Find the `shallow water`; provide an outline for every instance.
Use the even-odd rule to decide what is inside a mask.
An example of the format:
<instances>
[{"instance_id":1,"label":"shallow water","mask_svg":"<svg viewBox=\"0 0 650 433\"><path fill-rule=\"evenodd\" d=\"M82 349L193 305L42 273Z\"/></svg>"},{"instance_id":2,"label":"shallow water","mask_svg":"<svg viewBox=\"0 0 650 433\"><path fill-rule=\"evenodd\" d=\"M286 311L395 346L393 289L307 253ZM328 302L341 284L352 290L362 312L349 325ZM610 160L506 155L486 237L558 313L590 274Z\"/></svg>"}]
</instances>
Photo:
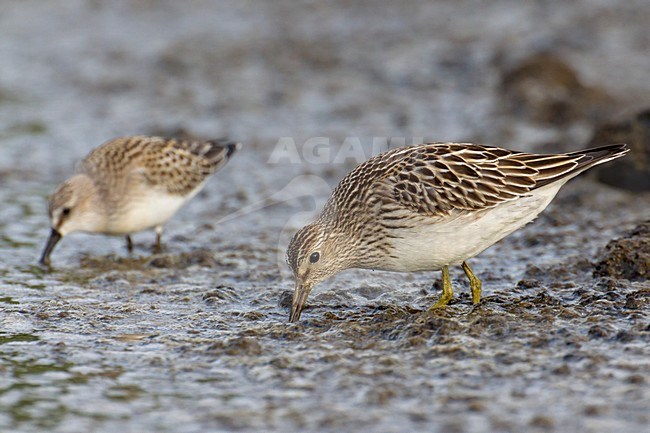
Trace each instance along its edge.
<instances>
[{"instance_id":1,"label":"shallow water","mask_svg":"<svg viewBox=\"0 0 650 433\"><path fill-rule=\"evenodd\" d=\"M650 6L645 2L582 1L535 4L501 1L477 9L472 2L417 2L381 7L368 3L220 2L217 9L210 2L90 1L32 1L9 1L0 8L0 300L0 430L20 432L263 431L429 431L452 432L511 431L641 431L649 422L649 282L593 277L594 265L606 243L648 218L650 195L620 191L586 177L570 182L537 221L481 254L470 263L484 282L485 302L473 307L460 269L452 270L456 299L444 312L427 312L439 293L440 275L349 271L315 288L299 324L287 324L292 279L283 261L288 237L318 212L334 183L356 164L353 158L334 160L349 136L358 139L368 157L374 137L384 136L487 141L519 149L580 148L594 126L589 119L578 118L561 127L537 124L502 111L497 83L505 70L531 53L545 49L567 58L586 83L614 95L610 115L623 115L642 107L650 95L647 82ZM180 128L208 138L226 135L243 142L244 148L166 228L164 254L151 256L152 232L135 235L136 253L129 258L122 239L79 234L64 239L54 252L51 271L35 265L47 237L46 197L86 152L110 137L136 133L172 133ZM309 137L330 137L329 158L307 153L271 164L279 137L291 137L300 151Z\"/></svg>"}]
</instances>

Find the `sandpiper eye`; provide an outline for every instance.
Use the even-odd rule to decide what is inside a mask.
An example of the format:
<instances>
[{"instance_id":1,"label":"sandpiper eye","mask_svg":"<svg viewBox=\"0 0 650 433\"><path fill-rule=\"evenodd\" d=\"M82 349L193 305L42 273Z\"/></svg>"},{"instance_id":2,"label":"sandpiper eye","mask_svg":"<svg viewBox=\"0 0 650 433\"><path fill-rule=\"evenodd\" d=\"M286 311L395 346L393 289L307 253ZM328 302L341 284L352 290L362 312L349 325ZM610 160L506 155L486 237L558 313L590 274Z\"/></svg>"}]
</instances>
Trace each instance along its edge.
<instances>
[{"instance_id":1,"label":"sandpiper eye","mask_svg":"<svg viewBox=\"0 0 650 433\"><path fill-rule=\"evenodd\" d=\"M68 207L64 207L62 210L62 215L65 216L69 216L69 215L71 211L72 210Z\"/></svg>"},{"instance_id":2,"label":"sandpiper eye","mask_svg":"<svg viewBox=\"0 0 650 433\"><path fill-rule=\"evenodd\" d=\"M311 264L318 262L320 256L319 252L315 252L311 254L309 259Z\"/></svg>"}]
</instances>

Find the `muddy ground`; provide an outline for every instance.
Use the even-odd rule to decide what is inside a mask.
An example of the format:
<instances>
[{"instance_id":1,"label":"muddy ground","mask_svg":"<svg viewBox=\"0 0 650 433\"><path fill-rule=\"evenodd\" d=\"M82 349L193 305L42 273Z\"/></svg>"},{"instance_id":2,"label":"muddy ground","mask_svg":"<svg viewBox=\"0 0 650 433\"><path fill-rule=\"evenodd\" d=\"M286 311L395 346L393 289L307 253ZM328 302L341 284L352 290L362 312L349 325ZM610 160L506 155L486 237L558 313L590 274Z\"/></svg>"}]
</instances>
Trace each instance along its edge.
<instances>
[{"instance_id":1,"label":"muddy ground","mask_svg":"<svg viewBox=\"0 0 650 433\"><path fill-rule=\"evenodd\" d=\"M283 259L289 236L314 216L337 181L379 143L402 144L425 139L486 142L523 150L550 151L583 148L603 123L625 121L649 106L650 4L644 1L517 2L504 0L487 3L410 1L381 6L373 2L322 2L160 1L20 0L0 5L0 342L0 431L39 432L371 431L376 432L643 431L650 422L650 285L648 281L650 194L598 183L594 174L571 181L539 219L470 261L484 284L484 301L472 307L462 271L452 270L456 298L445 311L428 312L440 291L440 274L348 271L315 289L299 324L288 324L288 300L294 285ZM136 133L229 137L243 142L243 149L165 229L166 252L152 256L153 232L135 235L136 252L129 257L121 239L79 234L64 239L54 252L52 270L35 265L48 233L45 198L91 148L112 137ZM647 166L638 168L621 186L644 185ZM311 153L306 142L314 136L330 140ZM634 161L643 161L643 147L635 147Z\"/></svg>"}]
</instances>

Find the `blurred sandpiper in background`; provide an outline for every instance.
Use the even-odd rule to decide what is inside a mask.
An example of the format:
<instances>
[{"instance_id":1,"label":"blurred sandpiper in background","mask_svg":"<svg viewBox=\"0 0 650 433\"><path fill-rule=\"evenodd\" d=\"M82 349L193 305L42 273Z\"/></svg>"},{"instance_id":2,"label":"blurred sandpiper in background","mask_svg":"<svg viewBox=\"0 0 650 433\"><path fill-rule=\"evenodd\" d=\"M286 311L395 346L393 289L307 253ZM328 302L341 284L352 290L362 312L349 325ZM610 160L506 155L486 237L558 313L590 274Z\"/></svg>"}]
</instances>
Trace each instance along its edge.
<instances>
[{"instance_id":1,"label":"blurred sandpiper in background","mask_svg":"<svg viewBox=\"0 0 650 433\"><path fill-rule=\"evenodd\" d=\"M470 432L499 431L642 431L649 423L650 222L650 2L638 0L523 1L295 1L9 0L0 3L0 296L0 430L17 432L396 431ZM337 181L376 150L425 141L471 141L531 152L562 152L615 143L628 143L629 155L569 183L538 220L474 258L472 268L485 284L483 303L473 306L460 270L451 274L457 296L442 313L426 311L442 290L438 275L348 271L315 288L299 324L286 324L293 282L283 258L290 235L315 217ZM165 252L150 254L151 232L134 235L134 256L127 255L121 238L74 234L57 248L55 268L47 270L36 264L49 230L47 198L91 149L112 138L130 135L167 136L200 140L225 137L244 144L236 158L165 226Z\"/></svg>"}]
</instances>

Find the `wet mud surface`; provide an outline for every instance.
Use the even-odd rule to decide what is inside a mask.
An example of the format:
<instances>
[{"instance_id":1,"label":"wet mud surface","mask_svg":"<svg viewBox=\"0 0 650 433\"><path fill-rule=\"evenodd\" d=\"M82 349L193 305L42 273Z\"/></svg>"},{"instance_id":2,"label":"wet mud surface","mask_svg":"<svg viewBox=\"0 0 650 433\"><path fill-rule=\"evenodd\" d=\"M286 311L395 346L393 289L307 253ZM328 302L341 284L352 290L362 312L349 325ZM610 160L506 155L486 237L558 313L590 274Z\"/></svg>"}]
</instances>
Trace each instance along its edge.
<instances>
[{"instance_id":1,"label":"wet mud surface","mask_svg":"<svg viewBox=\"0 0 650 433\"><path fill-rule=\"evenodd\" d=\"M552 2L542 6L501 0L479 10L470 2L414 2L378 8L363 2L249 4L223 1L217 10L208 1L186 2L117 1L109 5L93 1L9 2L0 15L0 206L0 431L35 432L373 431L493 432L642 431L650 422L650 285L648 275L650 192L623 190L597 182L594 173L569 182L539 219L469 261L483 282L484 300L473 306L462 270L451 269L454 299L444 311L429 311L440 292L440 273L404 274L350 270L315 288L298 324L287 324L293 282L283 259L289 236L317 213L335 183L356 164L352 158L333 161L347 137L357 137L366 152L375 137L427 137L439 140L471 140L536 151L575 150L587 144L601 125L639 117L650 99L647 81L650 7L644 2ZM154 232L135 234L135 253L129 257L123 239L79 234L64 238L53 254L51 270L35 265L48 233L46 197L88 151L110 137L139 133L187 134L210 137L229 136L243 143L243 149L165 228L163 253L151 254ZM279 137L292 137L299 151L309 137L331 137L330 158L272 159ZM552 97L538 99L538 84L554 90Z\"/></svg>"}]
</instances>

